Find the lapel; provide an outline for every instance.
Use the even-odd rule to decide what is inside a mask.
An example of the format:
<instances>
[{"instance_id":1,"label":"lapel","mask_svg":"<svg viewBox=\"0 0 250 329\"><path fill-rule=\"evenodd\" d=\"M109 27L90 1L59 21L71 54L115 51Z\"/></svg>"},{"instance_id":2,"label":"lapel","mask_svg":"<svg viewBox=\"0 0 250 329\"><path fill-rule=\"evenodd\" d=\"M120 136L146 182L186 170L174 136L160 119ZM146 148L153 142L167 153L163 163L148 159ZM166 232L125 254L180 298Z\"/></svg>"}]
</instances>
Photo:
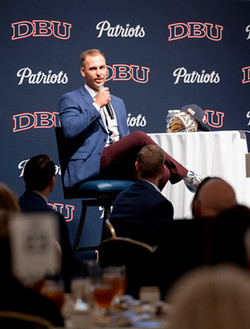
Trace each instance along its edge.
<instances>
[{"instance_id":1,"label":"lapel","mask_svg":"<svg viewBox=\"0 0 250 329\"><path fill-rule=\"evenodd\" d=\"M80 92L84 100L88 105L92 105L93 101L93 98L92 97L85 87L86 86L82 86L80 89ZM107 133L106 128L101 117L101 116L100 114L97 120L97 121L105 132L106 133Z\"/></svg>"}]
</instances>

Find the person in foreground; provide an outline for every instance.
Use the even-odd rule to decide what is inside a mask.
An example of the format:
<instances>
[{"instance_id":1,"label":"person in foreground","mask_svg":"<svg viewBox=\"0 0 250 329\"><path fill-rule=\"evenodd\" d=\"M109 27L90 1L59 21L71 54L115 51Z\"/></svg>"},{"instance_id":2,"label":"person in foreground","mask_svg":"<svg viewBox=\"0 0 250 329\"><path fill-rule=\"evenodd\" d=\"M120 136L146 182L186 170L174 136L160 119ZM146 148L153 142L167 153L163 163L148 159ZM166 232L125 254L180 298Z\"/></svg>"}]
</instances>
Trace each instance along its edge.
<instances>
[{"instance_id":1,"label":"person in foreground","mask_svg":"<svg viewBox=\"0 0 250 329\"><path fill-rule=\"evenodd\" d=\"M81 53L81 73L84 78L86 83L80 89L64 94L59 101L59 114L64 136L66 140L65 145L65 153L67 153L68 162L66 170L64 174L64 183L65 187L76 188L84 181L98 178L105 179L113 179L136 180L136 174L134 165L138 153L143 146L152 144L156 144L146 133L139 131L130 133L127 124L127 113L123 100L111 94L108 88L104 86L107 75L107 69L105 56L99 49L91 49ZM164 172L158 186L162 190L168 180L173 184L183 180L190 190L194 191L202 179L204 178L188 170L165 152L164 168Z\"/></svg>"},{"instance_id":2,"label":"person in foreground","mask_svg":"<svg viewBox=\"0 0 250 329\"><path fill-rule=\"evenodd\" d=\"M168 302L172 305L172 309L169 315L167 329L173 329L236 329L234 328L246 329L250 328L250 315L249 311L250 299L250 277L247 271L235 266L227 265L210 268L204 268L193 271L181 278L173 288L168 297Z\"/></svg>"},{"instance_id":3,"label":"person in foreground","mask_svg":"<svg viewBox=\"0 0 250 329\"><path fill-rule=\"evenodd\" d=\"M0 278L0 314L1 312L0 321L0 327L2 328L1 324L5 320L3 328L6 328L6 321L3 316L8 314L17 315L24 312L25 314L39 317L42 322L48 325L53 326L63 327L64 321L59 309L55 302L42 295L33 289L23 286L12 272L10 241L8 229L8 212L0 209L0 253L1 257Z\"/></svg>"},{"instance_id":4,"label":"person in foreground","mask_svg":"<svg viewBox=\"0 0 250 329\"><path fill-rule=\"evenodd\" d=\"M162 195L158 187L158 183L164 170L164 152L158 145L149 145L142 148L137 157L135 164L136 171L138 175L138 180L131 186L120 193L115 200L110 220L115 229L117 236L127 237L147 243L153 246L158 244L164 223L168 220L172 220L174 211L173 208L172 203Z\"/></svg>"},{"instance_id":5,"label":"person in foreground","mask_svg":"<svg viewBox=\"0 0 250 329\"><path fill-rule=\"evenodd\" d=\"M193 199L192 204L194 219L181 219L165 222L158 246L148 261L145 267L145 284L156 285L160 287L161 297L164 301L167 292L175 281L182 275L196 267L204 265L207 248L208 235L211 218L218 216L221 212L237 205L235 194L233 187L220 177L206 177L201 183L197 189Z\"/></svg>"},{"instance_id":6,"label":"person in foreground","mask_svg":"<svg viewBox=\"0 0 250 329\"><path fill-rule=\"evenodd\" d=\"M210 265L215 265L223 263L232 263L244 268L249 268L250 261L249 256L249 249L246 245L246 237L250 227L250 209L246 206L238 204L221 212L210 220L207 231L205 264Z\"/></svg>"},{"instance_id":7,"label":"person in foreground","mask_svg":"<svg viewBox=\"0 0 250 329\"><path fill-rule=\"evenodd\" d=\"M74 256L69 236L68 227L62 214L54 210L47 204L48 200L47 199L54 188L56 180L55 171L55 164L49 156L45 154L40 154L30 158L26 164L24 170L23 178L25 182L25 192L20 196L19 201L22 212L27 213L49 212L55 215L58 220L60 238L58 242L60 243L62 250L62 273L64 278L66 291L70 291L70 283L72 275L80 273L81 269L80 260Z\"/></svg>"},{"instance_id":8,"label":"person in foreground","mask_svg":"<svg viewBox=\"0 0 250 329\"><path fill-rule=\"evenodd\" d=\"M207 217L213 217L219 214L220 212L225 210L238 204L235 192L232 186L228 182L221 178L216 176L214 177L206 177L198 187L194 196L191 204L193 217L197 219Z\"/></svg>"},{"instance_id":9,"label":"person in foreground","mask_svg":"<svg viewBox=\"0 0 250 329\"><path fill-rule=\"evenodd\" d=\"M11 190L11 188L4 183L2 182L0 182L0 209L14 213L20 213L21 211L20 204L19 206L18 198L15 193Z\"/></svg>"}]
</instances>

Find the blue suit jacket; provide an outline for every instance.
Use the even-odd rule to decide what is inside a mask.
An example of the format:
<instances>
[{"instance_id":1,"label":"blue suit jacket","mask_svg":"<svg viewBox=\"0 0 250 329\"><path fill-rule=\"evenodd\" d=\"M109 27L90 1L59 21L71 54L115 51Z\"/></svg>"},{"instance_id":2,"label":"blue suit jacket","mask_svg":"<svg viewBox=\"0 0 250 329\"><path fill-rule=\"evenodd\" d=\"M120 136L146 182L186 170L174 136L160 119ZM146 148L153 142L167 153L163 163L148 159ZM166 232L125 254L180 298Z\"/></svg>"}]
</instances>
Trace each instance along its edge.
<instances>
[{"instance_id":1,"label":"blue suit jacket","mask_svg":"<svg viewBox=\"0 0 250 329\"><path fill-rule=\"evenodd\" d=\"M131 238L153 245L158 244L164 223L169 220L173 220L173 204L167 199L148 182L141 180L137 180L135 183L125 190L120 193L115 200L110 220L113 225L118 236L122 236Z\"/></svg>"},{"instance_id":2,"label":"blue suit jacket","mask_svg":"<svg viewBox=\"0 0 250 329\"><path fill-rule=\"evenodd\" d=\"M59 111L60 119L64 134L68 142L68 151L67 149L68 164L64 176L64 183L65 187L72 187L76 184L85 180L97 178L100 173L100 163L101 155L106 143L107 137L107 133L100 114L92 103L94 100L83 85L80 89L64 94L59 103ZM116 116L119 128L120 138L124 137L129 134L129 130L127 126L127 115L124 103L121 99L115 96L111 95L111 100Z\"/></svg>"}]
</instances>

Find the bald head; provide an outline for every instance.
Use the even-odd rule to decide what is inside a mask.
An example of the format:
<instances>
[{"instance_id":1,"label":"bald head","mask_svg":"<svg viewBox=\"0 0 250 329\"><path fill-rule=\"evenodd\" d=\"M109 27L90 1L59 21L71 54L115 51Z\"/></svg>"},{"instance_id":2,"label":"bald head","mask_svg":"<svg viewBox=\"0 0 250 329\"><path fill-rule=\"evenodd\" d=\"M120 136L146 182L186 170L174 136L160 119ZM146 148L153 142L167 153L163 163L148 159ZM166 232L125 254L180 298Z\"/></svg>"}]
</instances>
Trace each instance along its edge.
<instances>
[{"instance_id":1,"label":"bald head","mask_svg":"<svg viewBox=\"0 0 250 329\"><path fill-rule=\"evenodd\" d=\"M237 204L236 196L234 190L231 185L224 180L220 178L212 178L207 181L204 184L200 189L196 200L193 201L193 207L194 217L198 218L203 217L211 217L215 216L222 211L234 206Z\"/></svg>"}]
</instances>

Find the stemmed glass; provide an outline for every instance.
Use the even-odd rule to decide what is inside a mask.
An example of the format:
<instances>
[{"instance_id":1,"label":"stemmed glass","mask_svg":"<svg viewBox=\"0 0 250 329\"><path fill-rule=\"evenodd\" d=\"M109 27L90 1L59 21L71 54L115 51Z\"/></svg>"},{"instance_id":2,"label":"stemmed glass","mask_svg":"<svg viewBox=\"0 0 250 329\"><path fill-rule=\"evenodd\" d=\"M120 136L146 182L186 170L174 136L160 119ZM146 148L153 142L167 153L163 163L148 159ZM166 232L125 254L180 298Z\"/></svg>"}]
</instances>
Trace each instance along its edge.
<instances>
[{"instance_id":1,"label":"stemmed glass","mask_svg":"<svg viewBox=\"0 0 250 329\"><path fill-rule=\"evenodd\" d=\"M62 281L57 281L50 279L46 280L45 280L44 284L41 290L42 295L44 295L49 298L55 301L55 302L59 308L60 309L62 309L64 302L64 285Z\"/></svg>"},{"instance_id":2,"label":"stemmed glass","mask_svg":"<svg viewBox=\"0 0 250 329\"><path fill-rule=\"evenodd\" d=\"M94 300L97 307L94 313L93 322L102 324L109 323L111 320L112 310L119 308L121 299L120 301L121 296L125 293L126 287L126 270L124 266L111 266L102 269L101 274L99 278L95 280L93 294Z\"/></svg>"},{"instance_id":3,"label":"stemmed glass","mask_svg":"<svg viewBox=\"0 0 250 329\"><path fill-rule=\"evenodd\" d=\"M106 282L111 282L113 286L113 292L112 307L115 308L119 307L119 306L121 302L121 298L124 294L126 290L126 270L125 266L111 266L103 269L103 280Z\"/></svg>"},{"instance_id":4,"label":"stemmed glass","mask_svg":"<svg viewBox=\"0 0 250 329\"><path fill-rule=\"evenodd\" d=\"M97 279L94 284L94 289L93 293L94 301L97 307L93 315L93 322L102 324L110 322L111 313L110 310L111 304L114 297L114 290L112 282L108 282L103 279L103 277Z\"/></svg>"}]
</instances>

